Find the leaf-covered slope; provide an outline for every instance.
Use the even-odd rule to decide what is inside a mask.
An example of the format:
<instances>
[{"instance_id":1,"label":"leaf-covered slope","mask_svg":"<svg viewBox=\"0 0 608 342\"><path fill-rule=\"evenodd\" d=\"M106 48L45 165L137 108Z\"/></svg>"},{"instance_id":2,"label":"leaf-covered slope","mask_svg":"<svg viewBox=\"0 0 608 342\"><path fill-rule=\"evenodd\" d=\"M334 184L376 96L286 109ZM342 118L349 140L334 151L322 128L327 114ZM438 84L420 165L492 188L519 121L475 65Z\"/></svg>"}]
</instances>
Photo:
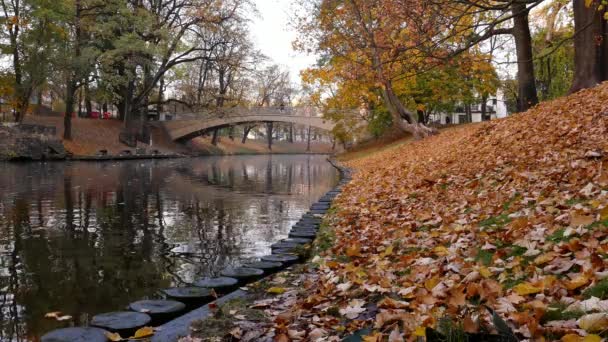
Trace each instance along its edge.
<instances>
[{"instance_id":1,"label":"leaf-covered slope","mask_svg":"<svg viewBox=\"0 0 608 342\"><path fill-rule=\"evenodd\" d=\"M317 325L326 327L326 332L356 329L373 321L378 333L407 338L424 326L435 326L440 318L448 316L464 324L465 331L478 331L480 326L495 330L487 305L509 323L520 337L550 336L554 339L570 333L583 335L608 328L608 300L608 261L608 161L608 82L593 89L541 105L527 112L491 122L447 130L440 135L349 162L358 171L337 202L339 209L335 216L336 246L324 256L319 269L321 281L312 288L313 294L302 303L302 308L317 315ZM335 306L339 309L338 314L330 315L326 309Z\"/></svg>"}]
</instances>

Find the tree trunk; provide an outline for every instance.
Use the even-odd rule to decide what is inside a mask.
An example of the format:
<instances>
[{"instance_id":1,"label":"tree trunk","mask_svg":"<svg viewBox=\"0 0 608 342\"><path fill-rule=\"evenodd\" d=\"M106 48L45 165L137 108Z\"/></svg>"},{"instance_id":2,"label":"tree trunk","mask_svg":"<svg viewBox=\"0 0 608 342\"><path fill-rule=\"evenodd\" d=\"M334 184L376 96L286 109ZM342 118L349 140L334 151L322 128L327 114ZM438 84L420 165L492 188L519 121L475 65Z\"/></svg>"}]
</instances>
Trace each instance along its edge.
<instances>
[{"instance_id":1,"label":"tree trunk","mask_svg":"<svg viewBox=\"0 0 608 342\"><path fill-rule=\"evenodd\" d=\"M484 94L481 98L481 120L483 121L487 121L486 114L487 116L487 101L488 95Z\"/></svg>"},{"instance_id":2,"label":"tree trunk","mask_svg":"<svg viewBox=\"0 0 608 342\"><path fill-rule=\"evenodd\" d=\"M603 11L597 11L597 1L594 1L590 7L585 6L585 0L574 0L573 2L575 29L576 34L574 38L575 58L574 56L575 68L574 79L570 90L570 94L583 89L592 87L600 83L604 80L608 79L608 26L606 22L603 18Z\"/></svg>"},{"instance_id":3,"label":"tree trunk","mask_svg":"<svg viewBox=\"0 0 608 342\"><path fill-rule=\"evenodd\" d=\"M232 141L234 141L234 126L230 126L228 131L229 139Z\"/></svg>"},{"instance_id":4,"label":"tree trunk","mask_svg":"<svg viewBox=\"0 0 608 342\"><path fill-rule=\"evenodd\" d=\"M241 143L244 144L245 144L249 133L251 133L250 132L252 128L253 130L254 126L249 126L249 125L244 127L244 131Z\"/></svg>"},{"instance_id":5,"label":"tree trunk","mask_svg":"<svg viewBox=\"0 0 608 342\"><path fill-rule=\"evenodd\" d=\"M72 140L72 114L74 110L75 90L75 82L71 78L67 83L65 102L66 110L65 108L64 123L64 129L63 140Z\"/></svg>"},{"instance_id":6,"label":"tree trunk","mask_svg":"<svg viewBox=\"0 0 608 342\"><path fill-rule=\"evenodd\" d=\"M213 130L212 141L211 140L212 145L217 146L217 145L219 141L219 128L218 130L217 128Z\"/></svg>"},{"instance_id":7,"label":"tree trunk","mask_svg":"<svg viewBox=\"0 0 608 342\"><path fill-rule=\"evenodd\" d=\"M517 75L519 99L518 104L518 111L525 111L538 103L537 90L536 90L533 60L532 43L528 18L528 11L524 2L514 2L511 7L513 18L513 28L512 32L514 37L516 47L518 67L518 71Z\"/></svg>"},{"instance_id":8,"label":"tree trunk","mask_svg":"<svg viewBox=\"0 0 608 342\"><path fill-rule=\"evenodd\" d=\"M272 146L273 138L272 139L273 133L273 122L267 122L266 125L267 131L268 149L271 150L272 150Z\"/></svg>"},{"instance_id":9,"label":"tree trunk","mask_svg":"<svg viewBox=\"0 0 608 342\"><path fill-rule=\"evenodd\" d=\"M157 108L157 112L160 120L160 114L161 114L163 110L164 90L165 85L165 81L164 74L160 79L159 84L158 99Z\"/></svg>"},{"instance_id":10,"label":"tree trunk","mask_svg":"<svg viewBox=\"0 0 608 342\"><path fill-rule=\"evenodd\" d=\"M89 85L87 81L85 84L84 90L85 88L85 105L87 113L87 117L89 117L89 119L92 115L92 102L91 98Z\"/></svg>"},{"instance_id":11,"label":"tree trunk","mask_svg":"<svg viewBox=\"0 0 608 342\"><path fill-rule=\"evenodd\" d=\"M392 116L394 126L403 132L411 133L415 139L421 139L428 136L433 135L438 133L438 131L423 124L418 123L414 114L405 108L394 92L391 81L385 81L382 90L383 99L386 106Z\"/></svg>"},{"instance_id":12,"label":"tree trunk","mask_svg":"<svg viewBox=\"0 0 608 342\"><path fill-rule=\"evenodd\" d=\"M290 143L294 143L294 125L292 124L289 125L289 129L288 142Z\"/></svg>"},{"instance_id":13,"label":"tree trunk","mask_svg":"<svg viewBox=\"0 0 608 342\"><path fill-rule=\"evenodd\" d=\"M308 126L307 131L308 131L307 138L307 147L306 151L309 152L310 152L311 148L311 126Z\"/></svg>"}]
</instances>

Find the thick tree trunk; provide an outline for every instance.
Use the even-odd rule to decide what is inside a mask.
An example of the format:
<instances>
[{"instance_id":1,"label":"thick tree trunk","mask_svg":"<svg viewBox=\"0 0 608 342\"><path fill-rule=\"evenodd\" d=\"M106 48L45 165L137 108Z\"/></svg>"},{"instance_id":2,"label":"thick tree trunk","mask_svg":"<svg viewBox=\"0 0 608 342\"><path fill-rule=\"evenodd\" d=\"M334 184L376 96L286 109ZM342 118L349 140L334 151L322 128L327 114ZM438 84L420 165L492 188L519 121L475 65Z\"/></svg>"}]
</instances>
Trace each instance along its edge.
<instances>
[{"instance_id":1,"label":"thick tree trunk","mask_svg":"<svg viewBox=\"0 0 608 342\"><path fill-rule=\"evenodd\" d=\"M525 111L538 103L537 92L535 82L531 34L528 19L528 11L524 2L514 2L511 7L513 18L513 27L512 31L514 38L516 47L518 67L518 71L517 75L519 99L518 104L518 111Z\"/></svg>"},{"instance_id":2,"label":"thick tree trunk","mask_svg":"<svg viewBox=\"0 0 608 342\"><path fill-rule=\"evenodd\" d=\"M383 99L386 106L392 116L393 122L393 126L402 131L412 134L415 139L421 139L438 133L438 131L423 124L419 123L414 114L405 108L394 92L391 81L385 81L382 90Z\"/></svg>"},{"instance_id":3,"label":"thick tree trunk","mask_svg":"<svg viewBox=\"0 0 608 342\"><path fill-rule=\"evenodd\" d=\"M268 149L271 150L272 150L273 135L273 122L268 122L266 123L267 133Z\"/></svg>"},{"instance_id":4,"label":"thick tree trunk","mask_svg":"<svg viewBox=\"0 0 608 342\"><path fill-rule=\"evenodd\" d=\"M576 34L574 38L575 58L575 70L573 83L569 92L573 93L582 89L593 87L608 78L608 26L606 22L603 18L603 11L597 11L598 2L594 0L590 7L586 7L585 0L574 0L573 2L575 29Z\"/></svg>"},{"instance_id":5,"label":"thick tree trunk","mask_svg":"<svg viewBox=\"0 0 608 342\"><path fill-rule=\"evenodd\" d=\"M75 90L76 92L75 82L72 80L68 80L66 92L65 103L66 108L64 118L64 130L63 139L68 140L72 140L72 114L74 110Z\"/></svg>"}]
</instances>

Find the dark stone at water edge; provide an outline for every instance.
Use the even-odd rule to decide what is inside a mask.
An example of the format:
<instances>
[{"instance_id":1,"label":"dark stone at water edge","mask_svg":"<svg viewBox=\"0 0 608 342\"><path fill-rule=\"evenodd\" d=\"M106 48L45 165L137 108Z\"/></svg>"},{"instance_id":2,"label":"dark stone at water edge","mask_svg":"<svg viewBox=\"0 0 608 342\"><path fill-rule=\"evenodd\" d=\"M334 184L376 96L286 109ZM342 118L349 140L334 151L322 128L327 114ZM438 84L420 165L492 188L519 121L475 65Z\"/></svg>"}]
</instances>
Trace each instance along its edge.
<instances>
[{"instance_id":1,"label":"dark stone at water edge","mask_svg":"<svg viewBox=\"0 0 608 342\"><path fill-rule=\"evenodd\" d=\"M264 274L263 270L259 269L244 267L238 267L234 268L228 268L222 271L221 275L225 277L229 277L243 281L248 281L256 279L260 277Z\"/></svg>"},{"instance_id":2,"label":"dark stone at water edge","mask_svg":"<svg viewBox=\"0 0 608 342\"><path fill-rule=\"evenodd\" d=\"M280 254L282 255L271 255L265 256L261 258L262 261L273 262L281 262L287 264L291 264L297 262L299 259L299 257L294 255Z\"/></svg>"},{"instance_id":3,"label":"dark stone at water edge","mask_svg":"<svg viewBox=\"0 0 608 342\"><path fill-rule=\"evenodd\" d=\"M317 231L320 225L316 224L306 223L297 222L299 223L293 224L295 225L291 228L294 229L301 229L314 230Z\"/></svg>"},{"instance_id":4,"label":"dark stone at water edge","mask_svg":"<svg viewBox=\"0 0 608 342\"><path fill-rule=\"evenodd\" d=\"M290 238L311 238L311 239L316 237L316 232L312 231L308 231L296 230L290 232L289 235Z\"/></svg>"},{"instance_id":5,"label":"dark stone at water edge","mask_svg":"<svg viewBox=\"0 0 608 342\"><path fill-rule=\"evenodd\" d=\"M302 246L302 244L294 242L278 242L270 246L273 249L292 249L297 248Z\"/></svg>"},{"instance_id":6,"label":"dark stone at water edge","mask_svg":"<svg viewBox=\"0 0 608 342\"><path fill-rule=\"evenodd\" d=\"M72 327L70 328L58 329L50 332L42 336L41 342L105 342L109 341L105 334L107 332L103 329L92 327Z\"/></svg>"},{"instance_id":7,"label":"dark stone at water edge","mask_svg":"<svg viewBox=\"0 0 608 342\"><path fill-rule=\"evenodd\" d=\"M295 249L290 249L284 248L286 249L274 249L272 252L273 255L278 255L283 254L294 255L298 256L297 251L296 253Z\"/></svg>"},{"instance_id":8,"label":"dark stone at water edge","mask_svg":"<svg viewBox=\"0 0 608 342\"><path fill-rule=\"evenodd\" d=\"M284 267L282 262L273 262L257 261L259 262L255 262L249 263L244 265L244 267L260 269L264 271L265 274L271 273L279 270Z\"/></svg>"},{"instance_id":9,"label":"dark stone at water edge","mask_svg":"<svg viewBox=\"0 0 608 342\"><path fill-rule=\"evenodd\" d=\"M129 309L133 311L146 313L151 316L153 325L160 324L178 316L187 306L183 303L172 300L142 300L130 304Z\"/></svg>"},{"instance_id":10,"label":"dark stone at water edge","mask_svg":"<svg viewBox=\"0 0 608 342\"><path fill-rule=\"evenodd\" d=\"M195 303L202 303L207 302L213 300L212 293L210 289L201 287L176 287L163 290L163 293L168 297L186 303L184 304Z\"/></svg>"},{"instance_id":11,"label":"dark stone at water edge","mask_svg":"<svg viewBox=\"0 0 608 342\"><path fill-rule=\"evenodd\" d=\"M322 210L329 209L331 205L328 203L316 203L312 205L311 206L311 210Z\"/></svg>"},{"instance_id":12,"label":"dark stone at water edge","mask_svg":"<svg viewBox=\"0 0 608 342\"><path fill-rule=\"evenodd\" d=\"M312 242L312 239L302 238L287 238L289 239L284 239L279 242L293 242L301 244L307 244Z\"/></svg>"},{"instance_id":13,"label":"dark stone at water edge","mask_svg":"<svg viewBox=\"0 0 608 342\"><path fill-rule=\"evenodd\" d=\"M238 284L238 280L234 278L226 277L219 277L217 278L204 278L199 280L194 283L195 286L213 289L217 292L221 292L223 293L228 292L235 288Z\"/></svg>"},{"instance_id":14,"label":"dark stone at water edge","mask_svg":"<svg viewBox=\"0 0 608 342\"><path fill-rule=\"evenodd\" d=\"M93 317L90 323L93 326L105 329L112 332L116 332L124 336L132 336L135 332L137 330L149 324L152 318L147 314L139 312L126 311L124 312L113 312L97 315Z\"/></svg>"}]
</instances>

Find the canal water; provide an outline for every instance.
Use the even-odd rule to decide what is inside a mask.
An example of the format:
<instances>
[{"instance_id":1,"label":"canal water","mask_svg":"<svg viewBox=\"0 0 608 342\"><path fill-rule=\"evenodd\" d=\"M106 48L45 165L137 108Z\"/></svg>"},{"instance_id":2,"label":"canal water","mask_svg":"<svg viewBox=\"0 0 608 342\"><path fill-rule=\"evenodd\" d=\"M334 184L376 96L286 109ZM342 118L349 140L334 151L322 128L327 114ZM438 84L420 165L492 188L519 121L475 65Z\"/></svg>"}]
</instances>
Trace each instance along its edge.
<instances>
[{"instance_id":1,"label":"canal water","mask_svg":"<svg viewBox=\"0 0 608 342\"><path fill-rule=\"evenodd\" d=\"M226 266L238 265L269 253L271 244L287 236L290 226L320 197L338 182L338 173L326 160L326 156L300 155L269 156L265 155L146 161L0 164L0 341L37 341L41 335L53 329L73 325L86 325L94 314L124 309L128 303L139 299L159 297L158 289L189 284L200 277L217 275ZM44 318L45 313L59 311L74 318L70 321L60 322Z\"/></svg>"}]
</instances>

